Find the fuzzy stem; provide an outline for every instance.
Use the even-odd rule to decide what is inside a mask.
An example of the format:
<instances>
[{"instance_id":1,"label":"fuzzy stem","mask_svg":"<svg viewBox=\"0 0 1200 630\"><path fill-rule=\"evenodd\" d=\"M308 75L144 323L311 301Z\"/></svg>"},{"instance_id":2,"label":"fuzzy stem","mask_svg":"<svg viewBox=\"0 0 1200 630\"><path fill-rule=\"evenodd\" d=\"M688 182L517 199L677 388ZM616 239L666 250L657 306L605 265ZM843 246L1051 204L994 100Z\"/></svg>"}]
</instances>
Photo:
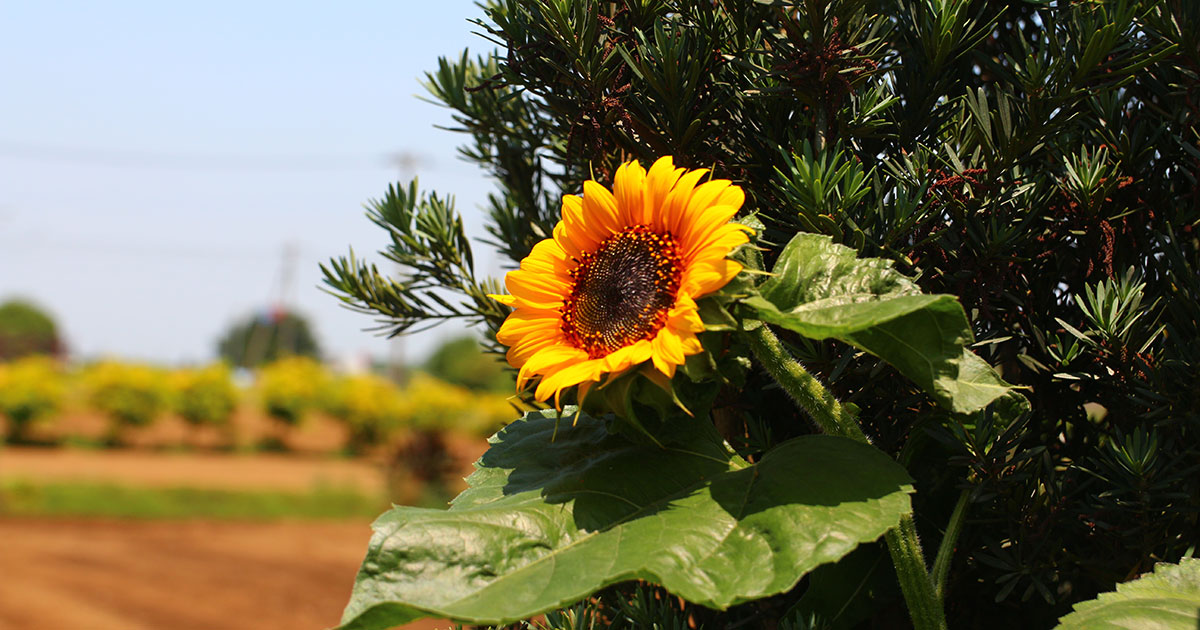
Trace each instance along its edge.
<instances>
[{"instance_id":1,"label":"fuzzy stem","mask_svg":"<svg viewBox=\"0 0 1200 630\"><path fill-rule=\"evenodd\" d=\"M931 573L936 595L939 602L944 601L944 595L945 585L955 546L965 520L970 490L963 490L955 506L939 547Z\"/></svg>"},{"instance_id":2,"label":"fuzzy stem","mask_svg":"<svg viewBox=\"0 0 1200 630\"><path fill-rule=\"evenodd\" d=\"M851 438L864 443L868 441L851 412L841 405L825 387L786 352L779 340L764 323L750 333L751 346L755 355L772 376L789 395L813 420L825 433Z\"/></svg>"},{"instance_id":3,"label":"fuzzy stem","mask_svg":"<svg viewBox=\"0 0 1200 630\"><path fill-rule=\"evenodd\" d=\"M852 413L839 403L829 390L787 353L778 339L764 323L750 333L751 348L758 359L777 382L814 421L824 432L869 443ZM944 630L946 626L943 608L936 594L926 566L911 512L902 517L899 525L886 533L885 538L902 591L916 630Z\"/></svg>"},{"instance_id":4,"label":"fuzzy stem","mask_svg":"<svg viewBox=\"0 0 1200 630\"><path fill-rule=\"evenodd\" d=\"M927 570L911 511L903 516L898 526L888 531L885 537L900 586L916 630L943 630L947 627L941 602L936 595L933 583Z\"/></svg>"}]
</instances>

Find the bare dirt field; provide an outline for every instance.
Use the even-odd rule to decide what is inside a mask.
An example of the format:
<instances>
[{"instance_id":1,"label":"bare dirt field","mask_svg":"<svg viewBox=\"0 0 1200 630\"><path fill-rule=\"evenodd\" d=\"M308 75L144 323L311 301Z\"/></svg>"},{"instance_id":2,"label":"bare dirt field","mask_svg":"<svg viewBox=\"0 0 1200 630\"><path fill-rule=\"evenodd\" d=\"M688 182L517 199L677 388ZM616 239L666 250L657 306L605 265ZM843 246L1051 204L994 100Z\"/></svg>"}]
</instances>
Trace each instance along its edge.
<instances>
[{"instance_id":1,"label":"bare dirt field","mask_svg":"<svg viewBox=\"0 0 1200 630\"><path fill-rule=\"evenodd\" d=\"M368 519L353 522L313 521L114 520L73 518L25 518L0 516L0 630L261 630L323 629L337 624L371 533ZM0 449L0 480L105 482L133 486L293 491L306 492L321 486L354 490L382 497L386 487L382 459L344 459L312 451L287 454L258 453L178 452L132 448L111 450L11 447ZM482 439L453 436L447 441L452 457L464 477L487 445ZM454 627L446 621L423 621L406 627L414 630Z\"/></svg>"},{"instance_id":2,"label":"bare dirt field","mask_svg":"<svg viewBox=\"0 0 1200 630\"><path fill-rule=\"evenodd\" d=\"M143 521L0 519L0 628L7 630L228 630L319 629L337 624L371 532L367 523ZM430 621L407 626L414 630L452 627L446 622Z\"/></svg>"}]
</instances>

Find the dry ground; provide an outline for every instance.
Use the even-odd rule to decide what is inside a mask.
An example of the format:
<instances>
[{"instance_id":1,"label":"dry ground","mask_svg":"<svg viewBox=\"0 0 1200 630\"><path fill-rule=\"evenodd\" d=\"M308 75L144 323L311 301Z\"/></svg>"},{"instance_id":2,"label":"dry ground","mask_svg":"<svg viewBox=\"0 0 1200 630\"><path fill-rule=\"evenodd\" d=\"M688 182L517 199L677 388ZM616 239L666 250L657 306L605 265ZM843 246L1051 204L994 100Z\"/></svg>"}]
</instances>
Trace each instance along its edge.
<instances>
[{"instance_id":1,"label":"dry ground","mask_svg":"<svg viewBox=\"0 0 1200 630\"><path fill-rule=\"evenodd\" d=\"M322 523L300 522L262 523L186 521L140 521L0 519L0 628L7 630L230 630L317 629L337 624L370 534L367 523ZM415 630L450 627L445 622L429 622L408 626Z\"/></svg>"},{"instance_id":2,"label":"dry ground","mask_svg":"<svg viewBox=\"0 0 1200 630\"><path fill-rule=\"evenodd\" d=\"M0 630L301 630L325 628L337 624L370 535L369 522L300 522L160 521L0 517ZM377 461L340 459L316 452L334 436L329 425L309 426L307 453L290 454L145 451L141 449L95 450L31 448L0 448L0 480L108 482L134 486L187 486L200 488L308 491L319 485L357 489L364 493L383 493L382 465ZM452 436L449 447L464 476L487 445L481 439ZM429 621L408 626L414 630L452 627L448 623ZM73 428L104 426L94 418L75 418ZM169 442L173 436L157 434L154 441Z\"/></svg>"}]
</instances>

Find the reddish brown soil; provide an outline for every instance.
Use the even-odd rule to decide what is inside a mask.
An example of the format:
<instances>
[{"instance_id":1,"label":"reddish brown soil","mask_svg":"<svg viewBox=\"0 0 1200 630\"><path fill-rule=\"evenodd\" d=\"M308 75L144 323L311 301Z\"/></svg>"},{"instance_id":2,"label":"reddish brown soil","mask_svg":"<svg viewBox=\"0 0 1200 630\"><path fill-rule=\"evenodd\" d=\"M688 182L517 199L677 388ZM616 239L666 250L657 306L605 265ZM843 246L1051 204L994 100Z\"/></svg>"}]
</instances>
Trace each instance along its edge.
<instances>
[{"instance_id":1,"label":"reddish brown soil","mask_svg":"<svg viewBox=\"0 0 1200 630\"><path fill-rule=\"evenodd\" d=\"M132 521L87 519L0 518L0 630L151 630L216 630L319 629L337 624L370 535L369 523L291 522ZM346 460L312 452L284 454L177 453L140 449L92 450L12 447L0 449L0 479L101 481L138 486L181 486L236 489L309 490L320 484L355 487L366 493L384 491L383 458ZM451 478L452 492L462 488L456 477L465 476L487 445L482 439L447 435L447 446L461 474ZM425 621L406 626L412 630L454 627L445 621ZM86 428L89 418L78 417L72 429ZM419 496L419 486L404 490Z\"/></svg>"},{"instance_id":2,"label":"reddish brown soil","mask_svg":"<svg viewBox=\"0 0 1200 630\"><path fill-rule=\"evenodd\" d=\"M8 630L60 630L71 628L94 630L214 630L317 629L337 624L371 532L366 523L247 523L241 522L0 519L0 628ZM447 623L431 621L407 626L414 630L452 627Z\"/></svg>"}]
</instances>

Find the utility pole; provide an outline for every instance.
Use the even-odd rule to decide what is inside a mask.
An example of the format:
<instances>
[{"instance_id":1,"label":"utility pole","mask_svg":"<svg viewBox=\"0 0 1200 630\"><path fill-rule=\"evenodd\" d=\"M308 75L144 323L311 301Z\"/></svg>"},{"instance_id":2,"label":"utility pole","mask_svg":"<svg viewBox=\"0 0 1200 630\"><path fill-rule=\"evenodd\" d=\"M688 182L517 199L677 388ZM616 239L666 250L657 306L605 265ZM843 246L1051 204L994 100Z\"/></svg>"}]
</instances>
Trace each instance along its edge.
<instances>
[{"instance_id":1,"label":"utility pole","mask_svg":"<svg viewBox=\"0 0 1200 630\"><path fill-rule=\"evenodd\" d=\"M290 303L294 290L295 267L299 249L295 242L284 243L277 285L270 291L275 294L268 300L269 306L266 321L253 325L251 335L247 338L244 356L245 365L254 366L263 360L268 350L271 332L276 331L276 347L288 352L294 347L296 332L294 322L288 317L291 313Z\"/></svg>"},{"instance_id":2,"label":"utility pole","mask_svg":"<svg viewBox=\"0 0 1200 630\"><path fill-rule=\"evenodd\" d=\"M283 247L283 254L278 298L274 306L272 317L276 319L278 327L279 347L290 355L295 347L297 332L294 319L290 315L292 314L291 301L294 291L295 266L298 255L298 246L293 242L288 241Z\"/></svg>"}]
</instances>

